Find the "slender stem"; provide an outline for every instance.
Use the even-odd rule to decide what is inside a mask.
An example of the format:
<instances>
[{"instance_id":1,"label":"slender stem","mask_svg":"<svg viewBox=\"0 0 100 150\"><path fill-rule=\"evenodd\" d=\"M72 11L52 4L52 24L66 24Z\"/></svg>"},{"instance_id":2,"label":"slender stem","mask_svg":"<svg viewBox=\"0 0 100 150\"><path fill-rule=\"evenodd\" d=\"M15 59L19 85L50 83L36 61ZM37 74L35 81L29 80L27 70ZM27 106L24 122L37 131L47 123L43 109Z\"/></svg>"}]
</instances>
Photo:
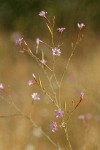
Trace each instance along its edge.
<instances>
[{"instance_id":1,"label":"slender stem","mask_svg":"<svg viewBox=\"0 0 100 150\"><path fill-rule=\"evenodd\" d=\"M60 43L61 35L62 37L62 33L61 31L58 38L57 47L59 47Z\"/></svg>"},{"instance_id":2,"label":"slender stem","mask_svg":"<svg viewBox=\"0 0 100 150\"><path fill-rule=\"evenodd\" d=\"M29 121L33 124L31 125L35 126L36 128L40 128L43 135L56 147L58 147L56 143L43 131L33 120L31 116L31 113L29 119L28 117Z\"/></svg>"},{"instance_id":3,"label":"slender stem","mask_svg":"<svg viewBox=\"0 0 100 150\"><path fill-rule=\"evenodd\" d=\"M53 31L53 27L50 21L46 16L45 19L46 19L50 26L49 25L50 29L49 32L50 30L52 44L54 47L54 40Z\"/></svg>"},{"instance_id":4,"label":"slender stem","mask_svg":"<svg viewBox=\"0 0 100 150\"><path fill-rule=\"evenodd\" d=\"M60 81L60 85L61 85L64 77L67 70L72 57L73 56L77 46L79 44L80 40L80 30L78 30L77 38L75 44L75 45L76 46L72 47L72 51L66 65L64 70Z\"/></svg>"},{"instance_id":5,"label":"slender stem","mask_svg":"<svg viewBox=\"0 0 100 150\"><path fill-rule=\"evenodd\" d=\"M60 82L60 86L61 86L63 79L67 70L72 57L75 51L75 49L72 50L74 51L72 51L70 56L68 60L65 68L62 75Z\"/></svg>"},{"instance_id":6,"label":"slender stem","mask_svg":"<svg viewBox=\"0 0 100 150\"><path fill-rule=\"evenodd\" d=\"M57 96L56 92L53 87L51 80L48 75L46 70L43 68L44 70L44 72L47 78L51 88L53 94L55 98L56 103L58 106L57 98Z\"/></svg>"},{"instance_id":7,"label":"slender stem","mask_svg":"<svg viewBox=\"0 0 100 150\"><path fill-rule=\"evenodd\" d=\"M55 56L53 56L53 70L52 68L53 72L52 71L53 75L53 76L56 82L56 84L59 90L59 86L60 86L55 73ZM61 107L60 96L60 92L58 90L58 98L57 102L59 106L60 107Z\"/></svg>"},{"instance_id":8,"label":"slender stem","mask_svg":"<svg viewBox=\"0 0 100 150\"><path fill-rule=\"evenodd\" d=\"M12 114L10 115L0 115L0 118L7 118L16 117L20 116L19 117L23 115L19 114Z\"/></svg>"},{"instance_id":9,"label":"slender stem","mask_svg":"<svg viewBox=\"0 0 100 150\"><path fill-rule=\"evenodd\" d=\"M70 150L72 150L72 148L69 138L68 129L66 124L66 127L64 129L66 137L66 139L68 142L68 143Z\"/></svg>"},{"instance_id":10,"label":"slender stem","mask_svg":"<svg viewBox=\"0 0 100 150\"><path fill-rule=\"evenodd\" d=\"M31 52L29 51L27 51L29 55L33 58L35 58L35 59L40 66L41 66L41 60L35 55ZM50 70L51 71L52 71L50 67L48 65L44 64L46 68Z\"/></svg>"}]
</instances>

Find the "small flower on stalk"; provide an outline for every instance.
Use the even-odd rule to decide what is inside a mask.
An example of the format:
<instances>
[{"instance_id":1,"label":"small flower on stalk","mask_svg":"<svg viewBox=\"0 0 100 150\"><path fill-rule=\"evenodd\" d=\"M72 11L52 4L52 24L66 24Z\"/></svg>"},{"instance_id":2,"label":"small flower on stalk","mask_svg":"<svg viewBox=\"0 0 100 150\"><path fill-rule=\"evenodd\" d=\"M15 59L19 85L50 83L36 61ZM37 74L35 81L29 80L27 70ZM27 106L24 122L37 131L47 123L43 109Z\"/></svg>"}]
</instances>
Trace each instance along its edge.
<instances>
[{"instance_id":1,"label":"small flower on stalk","mask_svg":"<svg viewBox=\"0 0 100 150\"><path fill-rule=\"evenodd\" d=\"M50 125L50 128L52 132L54 132L58 130L58 127L57 122L52 121Z\"/></svg>"},{"instance_id":2,"label":"small flower on stalk","mask_svg":"<svg viewBox=\"0 0 100 150\"><path fill-rule=\"evenodd\" d=\"M42 58L40 62L44 65L47 63L47 60L44 59L44 52L42 50Z\"/></svg>"},{"instance_id":3,"label":"small flower on stalk","mask_svg":"<svg viewBox=\"0 0 100 150\"><path fill-rule=\"evenodd\" d=\"M36 53L38 53L38 50L40 42L43 42L38 38L36 38Z\"/></svg>"},{"instance_id":4,"label":"small flower on stalk","mask_svg":"<svg viewBox=\"0 0 100 150\"><path fill-rule=\"evenodd\" d=\"M53 55L58 56L60 56L61 52L60 49L57 49L56 46L53 50L52 48Z\"/></svg>"},{"instance_id":5,"label":"small flower on stalk","mask_svg":"<svg viewBox=\"0 0 100 150\"><path fill-rule=\"evenodd\" d=\"M81 92L80 95L80 99L83 100L84 96L84 92Z\"/></svg>"},{"instance_id":6,"label":"small flower on stalk","mask_svg":"<svg viewBox=\"0 0 100 150\"><path fill-rule=\"evenodd\" d=\"M23 38L20 38L16 40L16 45L21 45L23 40Z\"/></svg>"},{"instance_id":7,"label":"small flower on stalk","mask_svg":"<svg viewBox=\"0 0 100 150\"><path fill-rule=\"evenodd\" d=\"M41 11L40 13L39 11L39 16L44 17L46 17L47 12L43 11Z\"/></svg>"},{"instance_id":8,"label":"small flower on stalk","mask_svg":"<svg viewBox=\"0 0 100 150\"><path fill-rule=\"evenodd\" d=\"M64 111L62 111L59 107L56 111L55 109L55 114L56 118L63 117L64 113Z\"/></svg>"},{"instance_id":9,"label":"small flower on stalk","mask_svg":"<svg viewBox=\"0 0 100 150\"><path fill-rule=\"evenodd\" d=\"M40 100L40 95L38 93L34 93L31 95L33 100Z\"/></svg>"},{"instance_id":10,"label":"small flower on stalk","mask_svg":"<svg viewBox=\"0 0 100 150\"><path fill-rule=\"evenodd\" d=\"M47 62L47 60L43 59L42 58L41 62L44 66Z\"/></svg>"},{"instance_id":11,"label":"small flower on stalk","mask_svg":"<svg viewBox=\"0 0 100 150\"><path fill-rule=\"evenodd\" d=\"M66 28L64 27L62 28L58 28L56 29L60 32L58 33L62 33Z\"/></svg>"},{"instance_id":12,"label":"small flower on stalk","mask_svg":"<svg viewBox=\"0 0 100 150\"><path fill-rule=\"evenodd\" d=\"M0 84L0 89L3 90L4 88L3 84L1 82Z\"/></svg>"},{"instance_id":13,"label":"small flower on stalk","mask_svg":"<svg viewBox=\"0 0 100 150\"><path fill-rule=\"evenodd\" d=\"M40 42L42 42L38 37L36 40L36 43L38 46Z\"/></svg>"},{"instance_id":14,"label":"small flower on stalk","mask_svg":"<svg viewBox=\"0 0 100 150\"><path fill-rule=\"evenodd\" d=\"M77 23L77 26L80 30L85 26L84 23Z\"/></svg>"},{"instance_id":15,"label":"small flower on stalk","mask_svg":"<svg viewBox=\"0 0 100 150\"><path fill-rule=\"evenodd\" d=\"M34 73L32 75L35 80L36 78L36 77Z\"/></svg>"},{"instance_id":16,"label":"small flower on stalk","mask_svg":"<svg viewBox=\"0 0 100 150\"><path fill-rule=\"evenodd\" d=\"M31 80L29 80L28 83L29 86L33 85L33 81Z\"/></svg>"}]
</instances>

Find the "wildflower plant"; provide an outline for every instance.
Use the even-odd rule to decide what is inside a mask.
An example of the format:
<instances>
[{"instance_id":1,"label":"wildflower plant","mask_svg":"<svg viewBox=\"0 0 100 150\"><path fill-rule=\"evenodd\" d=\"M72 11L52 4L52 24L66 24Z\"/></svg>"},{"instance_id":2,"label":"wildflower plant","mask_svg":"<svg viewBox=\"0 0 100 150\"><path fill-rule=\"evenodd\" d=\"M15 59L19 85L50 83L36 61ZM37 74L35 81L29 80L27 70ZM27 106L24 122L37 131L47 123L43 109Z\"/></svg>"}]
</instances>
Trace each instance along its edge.
<instances>
[{"instance_id":1,"label":"wildflower plant","mask_svg":"<svg viewBox=\"0 0 100 150\"><path fill-rule=\"evenodd\" d=\"M26 41L25 41L23 37L20 38L16 40L16 45L19 45L21 49L22 52L26 53L32 57L42 69L44 75L48 82L48 86L50 87L50 91L47 90L49 89L46 89L40 76L36 76L34 72L32 75L32 79L28 81L29 88L31 86L35 86L37 85L43 93L43 94L47 96L50 101L51 101L55 108L53 112L51 112L53 117L51 118L54 120L50 120L49 124L48 125L50 129L50 131L56 134L56 133L60 128L62 129L64 133L68 144L65 146L67 150L68 149L72 150L72 146L69 138L68 129L68 122L73 112L75 111L82 101L84 97L84 93L82 92L81 91L80 96L78 101L79 102L75 104L74 108L68 112L67 111L67 106L66 101L64 102L62 102L61 95L61 88L63 80L68 68L69 64L74 53L83 36L82 31L85 25L82 23L77 23L76 27L78 31L77 34L77 38L75 42L72 41L71 46L72 50L70 56L66 62L66 64L61 76L60 80L58 80L55 70L56 66L55 67L56 58L58 57L60 58L63 52L61 47L63 43L62 42L62 35L66 30L66 28L64 27L58 28L57 27L56 32L58 32L58 39L56 40L54 39L55 27L55 17L52 17L52 20L49 19L47 15L47 12L43 11L41 11L40 13L39 11L39 16L43 18L46 24L46 26L50 34L50 39L52 40L48 43L39 38L40 37L36 38L36 50L33 52L30 48ZM39 127L34 121L31 116L32 115L31 112L29 116L28 116L23 113L15 104L13 101L11 103L7 102L11 105L19 112L19 115L21 115L29 120L35 128L39 128ZM44 51L41 52L41 60L38 56L39 50L41 46L41 45L45 45L47 48L49 52L52 64L52 66L49 66L48 60L44 59L46 58L45 55ZM33 92L30 96L30 99L32 99L32 103L36 103L36 101L40 102L41 100L41 94L37 91ZM60 149L60 144L56 143L51 139L53 138L49 137L47 133L46 134L42 128L41 129L41 133L57 148L55 149ZM4 91L6 94L6 90L3 84L4 83L0 83L0 90ZM56 83L56 85L58 90L57 91L53 85L54 80ZM83 118L83 115L82 117L79 118Z\"/></svg>"}]
</instances>

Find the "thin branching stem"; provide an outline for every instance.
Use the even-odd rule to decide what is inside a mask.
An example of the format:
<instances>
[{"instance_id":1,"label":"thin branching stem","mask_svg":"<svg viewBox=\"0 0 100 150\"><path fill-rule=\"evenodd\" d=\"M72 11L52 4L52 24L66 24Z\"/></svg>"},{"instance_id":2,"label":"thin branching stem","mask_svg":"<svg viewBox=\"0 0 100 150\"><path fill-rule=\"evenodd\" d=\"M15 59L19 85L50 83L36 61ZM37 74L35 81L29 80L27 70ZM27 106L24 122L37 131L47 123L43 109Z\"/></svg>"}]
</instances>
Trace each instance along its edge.
<instances>
[{"instance_id":1,"label":"thin branching stem","mask_svg":"<svg viewBox=\"0 0 100 150\"><path fill-rule=\"evenodd\" d=\"M31 116L31 113L30 116L26 115L23 111L22 113L22 109L21 111L19 107L18 109L18 106L14 103L15 102L11 100L11 102L6 101L6 99L2 96L0 95L1 98L10 105L14 108L15 108L15 109L19 114L5 115L4 116L2 115L1 114L0 118L8 118L13 117L22 116L29 120L35 128L40 128L41 129L41 133L48 139L50 143L52 143L55 147L59 147L58 146L44 131L42 130L44 129L42 129L34 122ZM12 98L11 95L10 98Z\"/></svg>"},{"instance_id":2,"label":"thin branching stem","mask_svg":"<svg viewBox=\"0 0 100 150\"><path fill-rule=\"evenodd\" d=\"M68 143L70 150L72 150L72 148L69 138L68 130L67 125L66 123L66 128L65 126L64 130L66 137L66 141L67 139Z\"/></svg>"},{"instance_id":3,"label":"thin branching stem","mask_svg":"<svg viewBox=\"0 0 100 150\"><path fill-rule=\"evenodd\" d=\"M55 99L55 101L58 107L57 94L53 87L50 77L49 77L47 72L45 68L44 71L44 72L47 78L51 88L53 94Z\"/></svg>"},{"instance_id":4,"label":"thin branching stem","mask_svg":"<svg viewBox=\"0 0 100 150\"><path fill-rule=\"evenodd\" d=\"M53 70L52 68L53 72L52 71L53 75L53 76L55 80L57 87L59 90L59 86L60 86L55 73L55 56L53 56ZM58 90L59 95L58 93L58 98L57 102L59 106L60 107L61 107L60 96L60 92Z\"/></svg>"}]
</instances>

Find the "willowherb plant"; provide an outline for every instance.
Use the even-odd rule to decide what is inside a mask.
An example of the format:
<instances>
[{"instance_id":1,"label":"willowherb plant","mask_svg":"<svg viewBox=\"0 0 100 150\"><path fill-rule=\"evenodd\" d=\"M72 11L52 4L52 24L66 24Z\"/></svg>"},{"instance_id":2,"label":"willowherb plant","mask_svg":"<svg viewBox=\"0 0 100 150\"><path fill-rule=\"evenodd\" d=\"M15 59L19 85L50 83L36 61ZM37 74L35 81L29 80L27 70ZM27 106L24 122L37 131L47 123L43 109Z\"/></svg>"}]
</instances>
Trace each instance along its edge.
<instances>
[{"instance_id":1,"label":"willowherb plant","mask_svg":"<svg viewBox=\"0 0 100 150\"><path fill-rule=\"evenodd\" d=\"M62 40L62 36L63 32L67 29L65 27L57 28L56 31L57 29L59 35L57 40L54 40L55 19L55 17L52 18L52 20L51 22L47 15L47 12L43 11L42 10L39 14L39 16L44 18L46 25L50 34L51 40L49 43L43 41L39 38L36 39L36 51L34 52L32 51L27 43L22 36L21 38L20 38L16 40L16 44L20 46L21 48L21 52L25 52L30 55L33 59L35 59L38 64L41 68L48 82L48 86L50 86L50 91L47 90L49 89L46 89L40 76L36 76L34 72L32 75L32 80L29 80L28 83L29 86L33 86L37 85L43 93L45 95L46 95L53 104L55 108L54 112L53 112L55 119L56 120L52 120L49 124L51 132L55 132L56 133L61 127L63 131L64 131L68 145L67 144L66 149L68 149L72 150L72 148L68 133L68 122L72 114L80 104L82 101L84 97L84 93L82 91L80 94L79 100L77 104L75 105L73 109L68 112L67 111L66 101L64 102L62 102L61 97L61 88L62 82L66 73L71 59L75 51L83 36L82 31L82 30L84 27L85 26L84 23L77 23L77 28L78 32L77 33L77 37L76 41L71 43L72 49L70 56L66 62L65 68L63 72L62 73L60 80L58 80L55 72L56 65L55 67L56 57L61 57L62 51L61 52ZM41 46L42 43L44 45L51 51L49 52L52 58L51 62L53 62L51 67L48 65L48 61L45 58L45 54L42 50L41 55L41 60L38 56L39 50ZM31 116L31 112L29 116L25 114L17 107L13 101L10 102L8 101L9 104L17 110L19 114L17 115L21 115L29 120L31 120L30 121L34 127L38 128L39 127L33 120ZM41 100L41 96L39 92L38 91L31 94L32 102L32 103L36 103L36 101L40 101ZM57 144L49 137L47 133L45 133L41 128L41 133L58 149L60 149L59 140ZM4 92L6 94L8 94L5 87L4 87L3 83L0 83L0 90ZM57 87L58 90L56 91L55 87L53 85L53 80L55 80ZM0 97L3 98L5 101L5 98L4 97ZM83 115L82 117L79 118L83 118Z\"/></svg>"}]
</instances>

